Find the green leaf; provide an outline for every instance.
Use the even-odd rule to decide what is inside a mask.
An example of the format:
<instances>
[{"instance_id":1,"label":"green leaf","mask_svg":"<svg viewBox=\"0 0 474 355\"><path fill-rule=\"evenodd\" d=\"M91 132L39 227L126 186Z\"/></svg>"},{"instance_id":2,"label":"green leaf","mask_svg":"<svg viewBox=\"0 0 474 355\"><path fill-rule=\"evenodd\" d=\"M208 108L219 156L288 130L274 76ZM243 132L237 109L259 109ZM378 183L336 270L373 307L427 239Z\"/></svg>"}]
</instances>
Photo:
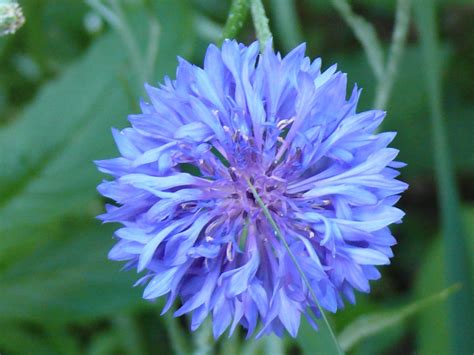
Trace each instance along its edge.
<instances>
[{"instance_id":1,"label":"green leaf","mask_svg":"<svg viewBox=\"0 0 474 355\"><path fill-rule=\"evenodd\" d=\"M115 36L110 35L97 41L85 57L72 67L60 78L46 85L34 101L16 121L0 130L0 259L9 255L16 255L15 245L23 252L28 239L33 246L40 242L41 237L48 238L49 233L38 233L38 229L33 227L75 210L88 214L92 201L96 195L94 185L100 178L91 160L112 154L113 144L109 134L111 125L125 122L124 117L129 108L122 89L117 85L117 75L124 63L124 58L119 55L111 56L107 53L120 52L120 44Z\"/></svg>"},{"instance_id":2,"label":"green leaf","mask_svg":"<svg viewBox=\"0 0 474 355\"><path fill-rule=\"evenodd\" d=\"M101 226L97 223L89 228L77 230L69 225L63 229L64 240L51 242L33 254L14 264L0 276L0 312L3 320L10 319L35 321L42 324L46 321L50 324L93 319L124 309L137 306L141 302L141 289L131 287L136 276L131 273L119 272L119 264L107 261L107 253L111 246L111 237L114 226Z\"/></svg>"},{"instance_id":3,"label":"green leaf","mask_svg":"<svg viewBox=\"0 0 474 355\"><path fill-rule=\"evenodd\" d=\"M442 354L449 354L449 330L448 321L448 305L445 303L441 303L422 312L417 318L417 353L421 355ZM417 274L415 290L417 298L421 298L438 291L443 287L446 273L445 265L445 261L443 257L443 246L441 238L437 238L426 253L422 263ZM474 208L472 206L463 210L463 218L466 223L468 233L467 235L468 255L470 255L470 270L474 269ZM468 336L469 329L463 329L463 335Z\"/></svg>"},{"instance_id":4,"label":"green leaf","mask_svg":"<svg viewBox=\"0 0 474 355\"><path fill-rule=\"evenodd\" d=\"M10 253L10 248L4 249L4 245L11 246L16 243L10 238L21 239L19 230L25 230L32 226L43 224L67 214L76 213L91 215L97 213L96 204L97 193L95 187L104 176L98 173L92 161L117 155L110 132L110 126L126 126L126 115L132 111L120 80L127 77L126 55L118 38L113 32L96 41L87 55L66 71L64 75L45 86L34 101L16 121L0 130L0 232L2 236L0 243L0 255ZM175 72L176 56L190 53L192 39L188 8L181 2L160 2L157 15L164 27L156 66L159 79L165 74Z\"/></svg>"},{"instance_id":5,"label":"green leaf","mask_svg":"<svg viewBox=\"0 0 474 355\"><path fill-rule=\"evenodd\" d=\"M404 321L409 317L429 306L434 303L443 301L454 292L460 289L460 285L455 285L429 297L394 310L364 315L360 317L345 327L339 334L338 339L341 346L345 351L349 351L354 346L362 340L369 337L384 331L388 328L402 323Z\"/></svg>"},{"instance_id":6,"label":"green leaf","mask_svg":"<svg viewBox=\"0 0 474 355\"><path fill-rule=\"evenodd\" d=\"M110 93L117 79L117 74L125 59L120 55L110 56L106 53L119 52L120 46L115 36L110 35L97 41L85 57L69 69L58 79L46 85L37 97L18 119L0 131L0 202L3 210L5 205L11 204L17 195L28 187L32 176L36 177L49 165L51 160L55 159L77 139L78 132L85 130L90 122L97 121L97 111L103 106L102 101L109 96L103 93Z\"/></svg>"}]
</instances>

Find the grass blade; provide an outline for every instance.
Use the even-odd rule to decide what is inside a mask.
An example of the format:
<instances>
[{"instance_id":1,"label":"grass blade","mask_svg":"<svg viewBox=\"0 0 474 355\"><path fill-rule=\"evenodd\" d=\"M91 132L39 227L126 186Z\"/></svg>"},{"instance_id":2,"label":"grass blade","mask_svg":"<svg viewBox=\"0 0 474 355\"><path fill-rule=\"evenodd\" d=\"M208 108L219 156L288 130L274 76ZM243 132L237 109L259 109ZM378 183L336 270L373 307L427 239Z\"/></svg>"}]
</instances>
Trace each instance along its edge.
<instances>
[{"instance_id":1,"label":"grass blade","mask_svg":"<svg viewBox=\"0 0 474 355\"><path fill-rule=\"evenodd\" d=\"M357 15L353 12L349 3L345 0L331 0L334 7L339 13L344 20L351 29L358 40L361 44L367 56L370 65L378 81L383 76L384 70L384 57L382 47L376 32L373 26L361 16Z\"/></svg>"},{"instance_id":2,"label":"grass blade","mask_svg":"<svg viewBox=\"0 0 474 355\"><path fill-rule=\"evenodd\" d=\"M390 93L392 89L394 81L398 68L400 60L404 51L410 20L410 16L411 0L397 0L397 7L395 19L395 28L392 37L392 42L390 48L386 67L384 73L383 78L378 82L374 104L374 108L384 109L388 101Z\"/></svg>"}]
</instances>

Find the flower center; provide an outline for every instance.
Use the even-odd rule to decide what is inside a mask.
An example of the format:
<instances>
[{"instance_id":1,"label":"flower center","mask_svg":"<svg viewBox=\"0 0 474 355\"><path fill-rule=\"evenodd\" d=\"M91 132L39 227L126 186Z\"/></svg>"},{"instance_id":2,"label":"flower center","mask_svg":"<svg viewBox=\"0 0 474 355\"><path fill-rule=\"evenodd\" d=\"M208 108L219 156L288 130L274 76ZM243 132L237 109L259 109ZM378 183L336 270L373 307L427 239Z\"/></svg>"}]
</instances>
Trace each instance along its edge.
<instances>
[{"instance_id":1,"label":"flower center","mask_svg":"<svg viewBox=\"0 0 474 355\"><path fill-rule=\"evenodd\" d=\"M286 187L286 180L273 176L268 176L261 172L255 172L243 170L238 170L231 167L229 170L233 181L228 186L229 192L232 191L229 195L230 203L234 209L238 209L243 213L252 218L260 218L261 209L247 183L247 178L252 183L261 199L268 209L280 215L284 214L286 210L287 200L285 195Z\"/></svg>"}]
</instances>

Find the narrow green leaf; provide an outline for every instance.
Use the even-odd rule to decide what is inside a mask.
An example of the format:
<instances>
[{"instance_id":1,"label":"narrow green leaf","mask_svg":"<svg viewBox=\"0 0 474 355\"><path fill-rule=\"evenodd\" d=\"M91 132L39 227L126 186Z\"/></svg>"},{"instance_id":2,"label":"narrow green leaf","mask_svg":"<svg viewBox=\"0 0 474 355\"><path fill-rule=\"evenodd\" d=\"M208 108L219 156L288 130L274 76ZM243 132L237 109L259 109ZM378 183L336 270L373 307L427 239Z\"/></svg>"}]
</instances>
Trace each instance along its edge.
<instances>
[{"instance_id":1,"label":"narrow green leaf","mask_svg":"<svg viewBox=\"0 0 474 355\"><path fill-rule=\"evenodd\" d=\"M432 131L435 161L435 169L441 213L444 249L446 264L446 284L461 283L464 289L449 300L449 325L452 354L466 354L471 352L474 347L474 337L465 337L464 332L474 324L474 306L472 302L473 289L471 269L469 265L465 237L465 230L460 211L459 197L453 168L449 152L442 103L442 90L440 52L437 35L436 10L435 0L430 0L425 1L415 0L416 17L424 61L424 73L431 111Z\"/></svg>"},{"instance_id":2,"label":"narrow green leaf","mask_svg":"<svg viewBox=\"0 0 474 355\"><path fill-rule=\"evenodd\" d=\"M347 24L352 30L354 34L361 44L365 52L371 67L377 79L379 79L383 76L384 68L384 57L381 43L373 26L361 16L355 14L347 0L331 0L334 7L336 9Z\"/></svg>"},{"instance_id":3,"label":"narrow green leaf","mask_svg":"<svg viewBox=\"0 0 474 355\"><path fill-rule=\"evenodd\" d=\"M448 302L444 302L423 311L416 318L417 328L416 337L417 347L416 352L421 355L444 354L450 354L449 346L450 348L448 313ZM423 298L443 288L446 277L446 261L444 257L443 242L441 236L436 236L436 238L423 256L422 262L418 270L415 285L416 298ZM470 269L474 271L474 206L463 208L463 219L466 225L468 234L466 234L467 252L470 258ZM469 329L464 329L462 334L469 335Z\"/></svg>"},{"instance_id":4,"label":"narrow green leaf","mask_svg":"<svg viewBox=\"0 0 474 355\"><path fill-rule=\"evenodd\" d=\"M443 301L462 287L458 284L448 288L438 293L395 310L364 315L358 318L343 329L339 335L338 339L341 346L345 351L349 351L354 346L364 339L384 331L388 328L401 323L414 314L435 303Z\"/></svg>"},{"instance_id":5,"label":"narrow green leaf","mask_svg":"<svg viewBox=\"0 0 474 355\"><path fill-rule=\"evenodd\" d=\"M387 104L399 66L400 61L405 48L406 39L408 31L410 16L411 0L397 0L397 7L395 19L395 27L393 33L386 67L383 75L379 81L377 86L376 95L374 102L373 108L384 109Z\"/></svg>"}]
</instances>

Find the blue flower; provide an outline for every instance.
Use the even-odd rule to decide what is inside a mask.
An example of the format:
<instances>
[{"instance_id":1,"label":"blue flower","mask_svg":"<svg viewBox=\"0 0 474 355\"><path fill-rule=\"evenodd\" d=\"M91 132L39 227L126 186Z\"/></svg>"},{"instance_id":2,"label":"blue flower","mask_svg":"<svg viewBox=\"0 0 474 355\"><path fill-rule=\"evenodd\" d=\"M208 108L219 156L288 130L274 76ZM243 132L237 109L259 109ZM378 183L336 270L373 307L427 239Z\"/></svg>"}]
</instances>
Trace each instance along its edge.
<instances>
[{"instance_id":1,"label":"blue flower","mask_svg":"<svg viewBox=\"0 0 474 355\"><path fill-rule=\"evenodd\" d=\"M393 206L408 185L395 179L402 164L394 160L399 150L387 147L396 133L376 133L386 113L378 110L357 113L356 108L360 92L356 86L346 100L347 77L333 66L321 73L321 59L311 60L305 56L305 45L300 45L283 58L272 51L271 43L260 56L257 42L247 47L234 41L226 41L220 49L213 45L208 48L202 69L180 58L175 80L166 78L160 88L146 86L150 103L141 102L141 114L128 116L132 127L113 132L121 157L96 162L100 170L112 176L114 180L101 182L98 189L102 195L115 201L100 218L105 222L119 222L124 226L115 232L117 242L109 254L110 260L127 261L126 268L135 268L145 275L136 283L145 286L143 297L150 300L166 295L165 313L178 297L181 305L174 316L191 313L191 329L196 330L208 315L212 315L214 336L219 337L229 326L231 334L240 323L251 335L259 325L258 336L269 333L297 335L301 316L320 315L314 301L284 246L277 237L251 192L246 179L250 179L278 225L306 275L322 307L332 313L344 307L344 300L355 303L354 291L370 292L369 281L381 277L376 266L388 264L392 254L391 248L396 242L387 226L400 222L404 213Z\"/></svg>"}]
</instances>

